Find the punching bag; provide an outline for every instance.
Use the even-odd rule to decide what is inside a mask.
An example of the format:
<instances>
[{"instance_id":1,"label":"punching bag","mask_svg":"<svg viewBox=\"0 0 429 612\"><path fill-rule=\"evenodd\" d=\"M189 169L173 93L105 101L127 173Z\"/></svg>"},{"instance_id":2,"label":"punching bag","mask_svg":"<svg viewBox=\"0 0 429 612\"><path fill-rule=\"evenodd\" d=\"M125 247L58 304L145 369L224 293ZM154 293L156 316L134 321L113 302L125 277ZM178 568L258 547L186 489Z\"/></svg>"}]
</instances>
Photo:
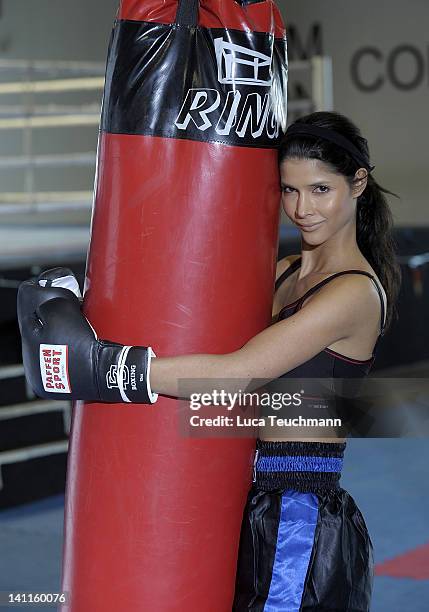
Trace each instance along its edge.
<instances>
[{"instance_id":1,"label":"punching bag","mask_svg":"<svg viewBox=\"0 0 429 612\"><path fill-rule=\"evenodd\" d=\"M158 357L200 353L226 353L236 350L270 324L278 240L280 201L277 148L286 123L286 37L278 10L271 0L182 0L122 0L110 41L98 149L94 201L84 294L84 312L100 337L125 344L151 346ZM73 404L66 489L62 589L70 594L67 612L230 612L232 604L242 514L251 479L255 440L249 437L188 437L180 434L177 410L179 400L161 395L153 405L84 403ZM109 382L116 384L114 367Z\"/></svg>"}]
</instances>

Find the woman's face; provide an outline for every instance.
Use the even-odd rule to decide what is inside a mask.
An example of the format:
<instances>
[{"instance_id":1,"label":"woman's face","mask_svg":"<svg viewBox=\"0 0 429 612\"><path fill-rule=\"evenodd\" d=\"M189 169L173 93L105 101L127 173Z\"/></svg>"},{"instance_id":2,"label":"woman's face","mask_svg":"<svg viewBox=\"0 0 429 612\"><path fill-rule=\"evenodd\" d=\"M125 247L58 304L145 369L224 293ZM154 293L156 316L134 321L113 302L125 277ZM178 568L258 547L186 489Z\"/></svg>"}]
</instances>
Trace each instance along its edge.
<instances>
[{"instance_id":1,"label":"woman's face","mask_svg":"<svg viewBox=\"0 0 429 612\"><path fill-rule=\"evenodd\" d=\"M311 244L319 244L355 219L356 198L364 189L358 189L357 194L352 192L346 179L343 175L334 173L328 165L318 160L312 159L287 159L281 163L280 168L282 199L282 206L287 216L301 230L304 240Z\"/></svg>"}]
</instances>

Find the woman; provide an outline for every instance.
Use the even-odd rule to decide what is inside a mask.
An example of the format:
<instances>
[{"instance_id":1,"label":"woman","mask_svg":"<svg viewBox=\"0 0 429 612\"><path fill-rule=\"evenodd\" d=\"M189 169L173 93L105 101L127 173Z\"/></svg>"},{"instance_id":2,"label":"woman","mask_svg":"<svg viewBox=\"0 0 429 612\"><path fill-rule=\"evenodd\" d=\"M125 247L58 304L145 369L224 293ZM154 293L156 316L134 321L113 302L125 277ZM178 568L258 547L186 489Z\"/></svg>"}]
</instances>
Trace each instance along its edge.
<instances>
[{"instance_id":1,"label":"woman","mask_svg":"<svg viewBox=\"0 0 429 612\"><path fill-rule=\"evenodd\" d=\"M177 381L181 378L217 378L340 377L345 378L364 377L370 370L375 358L376 345L396 314L395 304L400 286L400 268L396 261L392 233L392 217L384 193L392 193L379 186L372 175L367 143L353 123L339 113L317 112L301 118L288 129L279 152L283 208L288 218L301 229L302 253L278 261L272 325L257 335L239 350L225 355L193 355L152 360L151 384L154 391L175 396L178 392ZM303 435L302 441L277 440L261 431L257 444L254 483L249 493L243 518L233 610L305 612L312 610L367 612L370 608L373 577L373 549L364 520L353 499L339 484L345 440L312 439Z\"/></svg>"},{"instance_id":2,"label":"woman","mask_svg":"<svg viewBox=\"0 0 429 612\"><path fill-rule=\"evenodd\" d=\"M312 343L311 355L284 373L281 377L314 378L322 377L345 378L365 377L373 364L378 341L397 314L395 305L400 285L400 268L396 261L392 236L392 216L383 193L391 193L379 186L372 176L368 147L356 126L344 116L336 113L318 112L299 119L288 131L279 152L282 187L282 203L285 213L302 231L302 254L279 260L273 308L274 330L280 321L292 321L307 308L308 318L297 326L307 346ZM353 499L339 484L345 439L332 441L303 437L302 441L278 441L260 431L256 454L254 485L249 493L243 519L233 611L284 610L288 612L318 610L369 611L373 579L373 548L364 520ZM293 353L296 345L289 344Z\"/></svg>"}]
</instances>

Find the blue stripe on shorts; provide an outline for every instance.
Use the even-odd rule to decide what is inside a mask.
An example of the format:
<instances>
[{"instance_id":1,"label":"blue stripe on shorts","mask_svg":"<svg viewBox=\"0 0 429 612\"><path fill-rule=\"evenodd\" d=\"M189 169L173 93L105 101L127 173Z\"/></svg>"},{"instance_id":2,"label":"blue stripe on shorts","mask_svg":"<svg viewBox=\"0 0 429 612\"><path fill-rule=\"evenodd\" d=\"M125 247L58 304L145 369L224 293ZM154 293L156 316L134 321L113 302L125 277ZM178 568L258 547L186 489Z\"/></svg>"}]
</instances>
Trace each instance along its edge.
<instances>
[{"instance_id":1,"label":"blue stripe on shorts","mask_svg":"<svg viewBox=\"0 0 429 612\"><path fill-rule=\"evenodd\" d=\"M318 497L313 493L306 493L290 490L282 494L281 510L272 575L268 596L262 612L299 612L304 589L304 585L313 546L318 514Z\"/></svg>"}]
</instances>

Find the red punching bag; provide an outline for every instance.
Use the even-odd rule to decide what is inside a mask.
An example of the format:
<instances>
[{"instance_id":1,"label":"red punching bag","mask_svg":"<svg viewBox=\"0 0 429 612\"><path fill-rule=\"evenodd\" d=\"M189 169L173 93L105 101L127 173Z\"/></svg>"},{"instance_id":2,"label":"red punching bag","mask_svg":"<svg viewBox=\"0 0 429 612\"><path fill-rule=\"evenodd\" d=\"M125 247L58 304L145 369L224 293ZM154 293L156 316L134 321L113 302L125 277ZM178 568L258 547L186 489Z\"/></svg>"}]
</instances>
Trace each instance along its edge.
<instances>
[{"instance_id":1,"label":"red punching bag","mask_svg":"<svg viewBox=\"0 0 429 612\"><path fill-rule=\"evenodd\" d=\"M122 0L110 41L98 152L94 209L85 283L84 312L100 337L125 344L152 346L157 357L196 353L226 353L236 350L270 323L278 239L279 209L279 181L276 150L285 122L287 64L285 31L277 8L271 0L181 0ZM77 403L73 407L67 477L62 589L70 594L67 612L230 612L232 604L242 511L251 481L254 438L193 438L180 435L176 398L159 396L154 405ZM111 372L110 384L115 386L115 372Z\"/></svg>"}]
</instances>

